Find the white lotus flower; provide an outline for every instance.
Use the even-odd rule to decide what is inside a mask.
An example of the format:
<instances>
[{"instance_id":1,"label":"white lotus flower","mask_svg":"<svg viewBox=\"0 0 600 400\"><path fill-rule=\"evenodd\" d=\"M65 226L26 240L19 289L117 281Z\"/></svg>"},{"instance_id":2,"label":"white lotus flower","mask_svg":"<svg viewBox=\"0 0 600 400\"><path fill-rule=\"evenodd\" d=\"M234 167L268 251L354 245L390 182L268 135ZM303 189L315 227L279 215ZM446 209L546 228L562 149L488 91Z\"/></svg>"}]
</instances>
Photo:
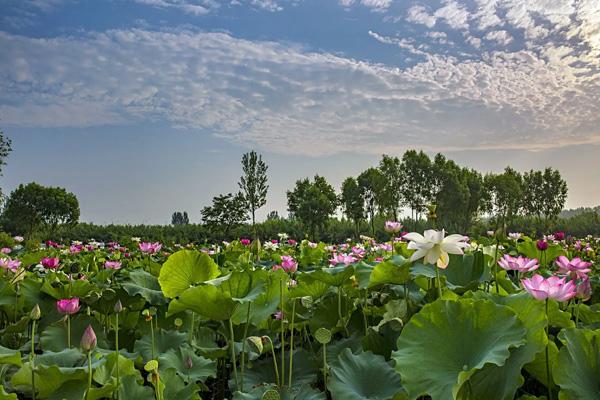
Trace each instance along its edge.
<instances>
[{"instance_id":1,"label":"white lotus flower","mask_svg":"<svg viewBox=\"0 0 600 400\"><path fill-rule=\"evenodd\" d=\"M449 262L449 254L454 254L463 255L463 248L468 247L468 243L465 242L466 237L458 234L453 234L445 237L445 231L425 230L424 235L414 232L406 234L403 238L410 241L408 245L408 249L416 250L412 255L410 259L412 261L418 260L424 257L424 262L430 264L435 264L440 268L445 269Z\"/></svg>"}]
</instances>

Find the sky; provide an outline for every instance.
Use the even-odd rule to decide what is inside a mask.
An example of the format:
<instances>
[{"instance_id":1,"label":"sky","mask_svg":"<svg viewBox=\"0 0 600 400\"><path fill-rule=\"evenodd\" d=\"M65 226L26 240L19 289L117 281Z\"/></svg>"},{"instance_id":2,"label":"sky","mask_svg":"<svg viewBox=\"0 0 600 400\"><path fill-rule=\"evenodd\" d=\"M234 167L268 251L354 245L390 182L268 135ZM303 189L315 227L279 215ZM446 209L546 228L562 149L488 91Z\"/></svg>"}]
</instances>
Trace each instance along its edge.
<instances>
[{"instance_id":1,"label":"sky","mask_svg":"<svg viewBox=\"0 0 600 400\"><path fill-rule=\"evenodd\" d=\"M439 151L460 164L486 172L497 172L509 165L522 171L550 166L559 169L569 185L568 208L600 205L600 0L587 0L155 0L0 0L0 129L12 140L13 148L0 181L5 194L24 182L64 187L78 196L83 222L167 224L173 211L188 211L191 221L200 221L200 210L218 194L238 191L242 153L255 149L269 165L269 192L266 206L257 213L260 219L273 209L286 216L286 194L297 180L319 173L339 190L342 180L377 164L382 154L401 156L406 149L422 149L432 155Z\"/></svg>"}]
</instances>

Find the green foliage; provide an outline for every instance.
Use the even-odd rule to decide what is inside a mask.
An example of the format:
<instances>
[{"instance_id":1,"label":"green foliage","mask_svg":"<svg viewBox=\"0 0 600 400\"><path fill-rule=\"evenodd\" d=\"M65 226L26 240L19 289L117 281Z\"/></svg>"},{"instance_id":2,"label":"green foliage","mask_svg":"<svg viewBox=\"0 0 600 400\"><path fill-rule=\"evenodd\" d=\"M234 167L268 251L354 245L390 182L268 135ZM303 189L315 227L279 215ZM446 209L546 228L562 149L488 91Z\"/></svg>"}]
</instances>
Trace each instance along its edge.
<instances>
[{"instance_id":1,"label":"green foliage","mask_svg":"<svg viewBox=\"0 0 600 400\"><path fill-rule=\"evenodd\" d=\"M176 297L192 286L215 278L220 275L219 267L208 254L196 251L186 250L181 250L169 256L161 268L158 280L163 293L170 298Z\"/></svg>"},{"instance_id":2,"label":"green foliage","mask_svg":"<svg viewBox=\"0 0 600 400\"><path fill-rule=\"evenodd\" d=\"M45 187L35 183L20 186L11 193L7 200L2 217L4 224L10 231L30 235L43 226L49 227L52 232L60 224L72 225L77 223L80 213L79 204L75 195L60 187Z\"/></svg>"},{"instance_id":3,"label":"green foliage","mask_svg":"<svg viewBox=\"0 0 600 400\"><path fill-rule=\"evenodd\" d=\"M305 225L313 238L322 234L326 223L337 207L337 197L333 188L323 177L316 174L312 183L308 178L297 181L294 189L287 192L288 208L291 214Z\"/></svg>"},{"instance_id":4,"label":"green foliage","mask_svg":"<svg viewBox=\"0 0 600 400\"><path fill-rule=\"evenodd\" d=\"M214 197L212 206L204 207L201 212L204 224L211 229L217 229L222 231L226 237L232 228L246 221L247 217L246 202L242 193L232 194L230 193L225 195L221 195Z\"/></svg>"},{"instance_id":5,"label":"green foliage","mask_svg":"<svg viewBox=\"0 0 600 400\"><path fill-rule=\"evenodd\" d=\"M268 189L267 180L267 172L268 168L261 155L257 155L256 151L252 151L242 156L242 162L243 176L241 177L238 185L243 194L245 200L251 214L253 228L255 225L255 216L256 210L260 208L266 204L266 197Z\"/></svg>"}]
</instances>

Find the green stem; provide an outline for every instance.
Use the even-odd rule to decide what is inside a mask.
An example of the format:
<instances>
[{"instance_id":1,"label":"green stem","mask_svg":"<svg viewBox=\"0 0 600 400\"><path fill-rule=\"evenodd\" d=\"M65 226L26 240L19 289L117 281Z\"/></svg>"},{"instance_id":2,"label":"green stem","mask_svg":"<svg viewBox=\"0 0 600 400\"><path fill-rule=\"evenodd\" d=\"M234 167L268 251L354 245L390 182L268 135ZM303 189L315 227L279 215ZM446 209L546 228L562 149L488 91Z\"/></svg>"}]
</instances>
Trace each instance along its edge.
<instances>
[{"instance_id":1,"label":"green stem","mask_svg":"<svg viewBox=\"0 0 600 400\"><path fill-rule=\"evenodd\" d=\"M294 341L294 332L295 312L295 308L296 300L294 297L292 305L292 311L290 331L290 352L289 359L290 357L289 366L289 374L288 385L290 389L292 386L293 364Z\"/></svg>"},{"instance_id":2,"label":"green stem","mask_svg":"<svg viewBox=\"0 0 600 400\"><path fill-rule=\"evenodd\" d=\"M91 351L87 351L88 365L88 384L86 393L85 398L86 400L89 399L89 396L92 385L92 368Z\"/></svg>"},{"instance_id":3,"label":"green stem","mask_svg":"<svg viewBox=\"0 0 600 400\"><path fill-rule=\"evenodd\" d=\"M192 311L191 319L190 324L190 328L188 337L188 341L191 347L192 345L193 340L194 336L195 322L195 313Z\"/></svg>"},{"instance_id":4,"label":"green stem","mask_svg":"<svg viewBox=\"0 0 600 400\"><path fill-rule=\"evenodd\" d=\"M241 386L243 392L244 390L244 385L245 363L245 356L246 347L247 335L249 323L251 306L252 302L248 302L248 305L246 319L246 323L244 329L242 348L241 361Z\"/></svg>"},{"instance_id":5,"label":"green stem","mask_svg":"<svg viewBox=\"0 0 600 400\"><path fill-rule=\"evenodd\" d=\"M493 270L495 285L496 293L499 293L499 288L497 275L498 263L499 240L497 236L496 240L495 253L494 259Z\"/></svg>"},{"instance_id":6,"label":"green stem","mask_svg":"<svg viewBox=\"0 0 600 400\"><path fill-rule=\"evenodd\" d=\"M150 327L152 343L152 358L154 361L156 352L155 347L155 333L153 327L153 321L152 323L153 318L151 319L150 320Z\"/></svg>"},{"instance_id":7,"label":"green stem","mask_svg":"<svg viewBox=\"0 0 600 400\"><path fill-rule=\"evenodd\" d=\"M549 324L548 302L548 298L546 298L545 303L545 308L547 320L546 329L545 328L548 343L545 350L546 364L547 385L548 395L548 400L552 400L552 387L551 389L552 384L550 372L549 348L550 347Z\"/></svg>"},{"instance_id":8,"label":"green stem","mask_svg":"<svg viewBox=\"0 0 600 400\"><path fill-rule=\"evenodd\" d=\"M580 304L579 300L576 300L575 304L576 308L576 327L578 327L579 322Z\"/></svg>"},{"instance_id":9,"label":"green stem","mask_svg":"<svg viewBox=\"0 0 600 400\"><path fill-rule=\"evenodd\" d=\"M119 316L117 312L115 315L116 324L115 327L115 344L116 366L116 396L118 400L120 396L119 391L120 380L119 367L119 358L120 354L119 347Z\"/></svg>"},{"instance_id":10,"label":"green stem","mask_svg":"<svg viewBox=\"0 0 600 400\"><path fill-rule=\"evenodd\" d=\"M365 312L367 305L367 292L365 289L365 293L362 307L361 308L363 319L364 328L365 332L365 336L368 335L368 324L367 317Z\"/></svg>"},{"instance_id":11,"label":"green stem","mask_svg":"<svg viewBox=\"0 0 600 400\"><path fill-rule=\"evenodd\" d=\"M230 342L230 344L234 376L237 390L240 390L237 369L237 361L235 351L235 340L233 327L233 323L231 319L229 319Z\"/></svg>"},{"instance_id":12,"label":"green stem","mask_svg":"<svg viewBox=\"0 0 600 400\"><path fill-rule=\"evenodd\" d=\"M343 326L345 331L346 337L350 336L349 335L349 332L346 326L346 324L342 314L342 305L341 307L342 301L342 288L340 285L338 288L338 311L339 319Z\"/></svg>"},{"instance_id":13,"label":"green stem","mask_svg":"<svg viewBox=\"0 0 600 400\"><path fill-rule=\"evenodd\" d=\"M438 298L442 298L442 293L441 282L439 272L439 267L435 266L437 284L438 294Z\"/></svg>"},{"instance_id":14,"label":"green stem","mask_svg":"<svg viewBox=\"0 0 600 400\"><path fill-rule=\"evenodd\" d=\"M36 324L36 320L34 319L32 320L31 341L31 350L30 357L31 371L32 393L32 399L35 400L36 398L35 375L35 338Z\"/></svg>"},{"instance_id":15,"label":"green stem","mask_svg":"<svg viewBox=\"0 0 600 400\"><path fill-rule=\"evenodd\" d=\"M285 317L283 309L284 302L283 295L283 281L284 280L280 279L280 301L281 321L280 319L281 325L280 333L281 339L280 337L281 345L281 358L282 380L282 385L285 378L285 342L284 319Z\"/></svg>"},{"instance_id":16,"label":"green stem","mask_svg":"<svg viewBox=\"0 0 600 400\"><path fill-rule=\"evenodd\" d=\"M70 350L71 346L71 324L70 315L67 314L67 333L68 347Z\"/></svg>"},{"instance_id":17,"label":"green stem","mask_svg":"<svg viewBox=\"0 0 600 400\"><path fill-rule=\"evenodd\" d=\"M281 388L281 385L277 360L273 343L270 337L268 336L264 336L265 339L266 337L269 341L271 346L271 350L273 361L275 371L277 386Z\"/></svg>"},{"instance_id":18,"label":"green stem","mask_svg":"<svg viewBox=\"0 0 600 400\"><path fill-rule=\"evenodd\" d=\"M326 349L326 345L324 342L322 352L323 350L323 372L324 386L326 391L327 389L327 374L328 370L327 359L326 354L327 356Z\"/></svg>"}]
</instances>

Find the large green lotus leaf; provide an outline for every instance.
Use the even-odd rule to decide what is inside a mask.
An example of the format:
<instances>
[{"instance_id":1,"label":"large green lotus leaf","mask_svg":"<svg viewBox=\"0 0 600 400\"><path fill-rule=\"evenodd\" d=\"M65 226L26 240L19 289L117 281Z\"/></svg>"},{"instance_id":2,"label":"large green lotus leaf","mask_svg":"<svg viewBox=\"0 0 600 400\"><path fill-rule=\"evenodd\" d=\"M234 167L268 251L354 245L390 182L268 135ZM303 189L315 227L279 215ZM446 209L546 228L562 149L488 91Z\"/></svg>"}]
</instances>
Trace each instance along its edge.
<instances>
[{"instance_id":1,"label":"large green lotus leaf","mask_svg":"<svg viewBox=\"0 0 600 400\"><path fill-rule=\"evenodd\" d=\"M68 388L78 384L77 381L87 382L87 359L85 355L77 349L66 349L60 352L54 352L48 351L36 356L36 370L35 375L36 387L39 399L51 398L51 396L62 396L63 392L70 393ZM31 364L27 362L12 376L11 383L18 389L25 391L31 391ZM94 356L92 365L92 369L96 369L104 363L104 359L97 360Z\"/></svg>"},{"instance_id":2,"label":"large green lotus leaf","mask_svg":"<svg viewBox=\"0 0 600 400\"><path fill-rule=\"evenodd\" d=\"M130 375L122 378L119 390L119 399L154 399L154 391L150 387L141 385L138 381L134 376Z\"/></svg>"},{"instance_id":3,"label":"large green lotus leaf","mask_svg":"<svg viewBox=\"0 0 600 400\"><path fill-rule=\"evenodd\" d=\"M354 275L358 283L359 289L364 289L368 288L370 280L371 274L373 272L374 266L361 261L361 262L357 264L354 268L355 268Z\"/></svg>"},{"instance_id":4,"label":"large green lotus leaf","mask_svg":"<svg viewBox=\"0 0 600 400\"><path fill-rule=\"evenodd\" d=\"M345 349L338 357L338 362L332 365L328 385L333 400L385 400L390 399L399 392L403 391L400 380L400 377L382 356L376 355L370 352L363 352L355 356L350 349Z\"/></svg>"},{"instance_id":5,"label":"large green lotus leaf","mask_svg":"<svg viewBox=\"0 0 600 400\"><path fill-rule=\"evenodd\" d=\"M549 323L551 327L564 328L574 328L575 324L571 317L572 317L570 312L563 311L561 310L558 302L552 299L549 300L548 315Z\"/></svg>"},{"instance_id":6,"label":"large green lotus leaf","mask_svg":"<svg viewBox=\"0 0 600 400\"><path fill-rule=\"evenodd\" d=\"M281 400L326 400L327 396L322 392L317 391L308 385L303 385L299 387L295 387L291 389L287 388L278 389L276 385L262 385L251 389L248 393L238 392L240 391L234 393L233 400L264 400L263 397L264 393L269 390L274 390L279 392Z\"/></svg>"},{"instance_id":7,"label":"large green lotus leaf","mask_svg":"<svg viewBox=\"0 0 600 400\"><path fill-rule=\"evenodd\" d=\"M356 333L351 336L346 338L342 338L336 341L333 341L326 346L327 358L328 364L332 365L338 362L338 356L346 349L350 349L353 353L358 352L362 350L361 344L361 340ZM321 348L319 357L321 360L322 354L322 346Z\"/></svg>"},{"instance_id":8,"label":"large green lotus leaf","mask_svg":"<svg viewBox=\"0 0 600 400\"><path fill-rule=\"evenodd\" d=\"M585 304L580 304L576 305L573 311L574 315L579 311L580 321L589 326L587 327L596 329L600 328L600 302L589 306Z\"/></svg>"},{"instance_id":9,"label":"large green lotus leaf","mask_svg":"<svg viewBox=\"0 0 600 400\"><path fill-rule=\"evenodd\" d=\"M0 364L10 364L18 366L22 366L20 351L14 350L0 346Z\"/></svg>"},{"instance_id":10,"label":"large green lotus leaf","mask_svg":"<svg viewBox=\"0 0 600 400\"><path fill-rule=\"evenodd\" d=\"M538 353L533 361L525 365L525 369L528 374L547 387L548 383L546 365L546 351L541 351L543 352ZM556 364L558 358L558 354L559 350L555 342L551 340L548 343L548 348L550 363L550 370L552 373L552 370ZM550 375L551 384L553 388L555 385L554 381Z\"/></svg>"},{"instance_id":11,"label":"large green lotus leaf","mask_svg":"<svg viewBox=\"0 0 600 400\"><path fill-rule=\"evenodd\" d=\"M508 400L513 399L517 390L524 382L521 372L524 365L533 361L538 353L542 353L546 345L546 337L545 333L546 319L544 308L544 303L534 299L527 293L522 293L509 296L503 296L491 294L487 295L483 292L475 292L474 297L492 300L497 304L510 307L516 314L527 330L526 341L525 345L512 349L510 356L503 365L488 364L473 374L469 380L469 385L463 386L458 398L477 398L493 400Z\"/></svg>"},{"instance_id":12,"label":"large green lotus leaf","mask_svg":"<svg viewBox=\"0 0 600 400\"><path fill-rule=\"evenodd\" d=\"M125 281L122 285L123 289L131 296L139 295L141 296L150 303L154 305L166 304L166 300L156 277L153 275L141 269L130 271L128 281Z\"/></svg>"},{"instance_id":13,"label":"large green lotus leaf","mask_svg":"<svg viewBox=\"0 0 600 400\"><path fill-rule=\"evenodd\" d=\"M176 349L183 345L187 340L187 334L173 330L160 330L159 332L155 332L155 358L171 349ZM146 362L152 359L152 337L150 333L135 341L134 350L140 354L145 362Z\"/></svg>"},{"instance_id":14,"label":"large green lotus leaf","mask_svg":"<svg viewBox=\"0 0 600 400\"><path fill-rule=\"evenodd\" d=\"M336 295L330 295L330 296L323 298L317 305L312 317L309 321L311 332L315 332L322 327L327 329L334 330L342 327L339 326L340 318L338 307L338 303L340 298ZM342 317L350 315L354 308L353 300L348 296L341 296L341 307Z\"/></svg>"},{"instance_id":15,"label":"large green lotus leaf","mask_svg":"<svg viewBox=\"0 0 600 400\"><path fill-rule=\"evenodd\" d=\"M158 280L163 293L166 297L173 298L178 296L192 286L215 278L220 275L219 267L208 254L201 252L189 250L181 250L169 256L169 257L162 266Z\"/></svg>"},{"instance_id":16,"label":"large green lotus leaf","mask_svg":"<svg viewBox=\"0 0 600 400\"><path fill-rule=\"evenodd\" d=\"M553 260L562 255L566 256L565 250L563 248L560 244L549 244L549 245L543 256L541 256L541 252L537 248L536 242L528 238L523 241L520 241L517 245L517 249L519 253L531 259L535 258L539 260L543 257L543 258L547 264L551 264Z\"/></svg>"},{"instance_id":17,"label":"large green lotus leaf","mask_svg":"<svg viewBox=\"0 0 600 400\"><path fill-rule=\"evenodd\" d=\"M311 354L304 350L300 349L294 350L293 365L293 376L292 387L298 387L305 385L310 385L319 378L319 365L317 361ZM276 378L273 360L269 355L253 363L253 365L245 371L244 384L245 392L254 387L266 384L272 384L276 383ZM289 366L289 350L285 355L285 360L286 366ZM235 387L235 382L230 379L230 387ZM285 379L287 383L289 369L287 367ZM277 354L277 360L280 364L281 357ZM280 371L281 374L281 365L279 365Z\"/></svg>"},{"instance_id":18,"label":"large green lotus leaf","mask_svg":"<svg viewBox=\"0 0 600 400\"><path fill-rule=\"evenodd\" d=\"M250 306L250 313L249 322L254 325L257 326L269 319L272 314L278 309L280 301L280 279L275 275L269 274L265 271L260 271L261 274L265 274L262 285L256 285L255 287L262 287L262 291L258 297L254 300L249 302ZM237 308L232 318L233 323L238 325L246 322L248 307L246 304ZM287 291L286 287L283 291Z\"/></svg>"},{"instance_id":19,"label":"large green lotus leaf","mask_svg":"<svg viewBox=\"0 0 600 400\"><path fill-rule=\"evenodd\" d=\"M454 398L462 386L476 371L482 369L486 363L503 365L510 356L510 350L524 345L527 331L515 313L508 307L499 305L487 300L462 299L457 301L438 300L423 307L405 326L397 342L398 349L392 356L396 362L396 368L402 378L402 382L411 400L428 393L434 400L444 400Z\"/></svg>"},{"instance_id":20,"label":"large green lotus leaf","mask_svg":"<svg viewBox=\"0 0 600 400\"><path fill-rule=\"evenodd\" d=\"M168 314L172 315L186 310L190 310L195 312L210 319L217 320L227 320L232 316L238 305L233 299L223 292L220 286L205 284L190 288L181 294L178 299L173 299L169 304Z\"/></svg>"},{"instance_id":21,"label":"large green lotus leaf","mask_svg":"<svg viewBox=\"0 0 600 400\"><path fill-rule=\"evenodd\" d=\"M18 400L17 394L13 393L7 393L2 385L0 385L0 400Z\"/></svg>"},{"instance_id":22,"label":"large green lotus leaf","mask_svg":"<svg viewBox=\"0 0 600 400\"><path fill-rule=\"evenodd\" d=\"M104 356L106 362L95 370L93 374L93 380L100 385L115 384L116 386L116 370L117 364L116 362L117 358L116 353L112 352ZM119 354L119 376L122 377L133 375L136 379L141 379L141 373L136 369L133 361Z\"/></svg>"},{"instance_id":23,"label":"large green lotus leaf","mask_svg":"<svg viewBox=\"0 0 600 400\"><path fill-rule=\"evenodd\" d=\"M289 295L290 298L297 298L309 296L316 300L325 294L329 289L331 285L325 282L316 279L312 276L313 274L303 273L298 276L297 281L297 285L290 290Z\"/></svg>"},{"instance_id":24,"label":"large green lotus leaf","mask_svg":"<svg viewBox=\"0 0 600 400\"><path fill-rule=\"evenodd\" d=\"M347 282L354 273L354 268L351 266L339 265L339 266L324 268L309 273L314 279L319 280L333 286L338 286L342 285Z\"/></svg>"},{"instance_id":25,"label":"large green lotus leaf","mask_svg":"<svg viewBox=\"0 0 600 400\"><path fill-rule=\"evenodd\" d=\"M164 400L200 400L198 393L200 389L195 383L189 384L186 385L174 367L161 371L160 377L165 386L163 394L164 396Z\"/></svg>"},{"instance_id":26,"label":"large green lotus leaf","mask_svg":"<svg viewBox=\"0 0 600 400\"><path fill-rule=\"evenodd\" d=\"M97 338L97 346L103 348L109 347L105 332L104 326L93 317L83 314L77 314L71 317L71 345L73 348L78 347L82 336L88 325L92 325ZM67 324L61 321L47 327L42 332L40 338L40 345L44 351L50 351L59 352L68 347L68 337Z\"/></svg>"},{"instance_id":27,"label":"large green lotus leaf","mask_svg":"<svg viewBox=\"0 0 600 400\"><path fill-rule=\"evenodd\" d=\"M477 288L480 282L484 279L485 268L484 255L479 251L472 254L456 255L450 255L449 264L446 269L441 272L446 278L446 284L450 289L459 293L463 293L468 290Z\"/></svg>"},{"instance_id":28,"label":"large green lotus leaf","mask_svg":"<svg viewBox=\"0 0 600 400\"><path fill-rule=\"evenodd\" d=\"M403 284L410 278L410 264L406 261L401 265L393 263L390 261L386 261L380 263L375 266L371 274L368 287L371 288L384 284Z\"/></svg>"},{"instance_id":29,"label":"large green lotus leaf","mask_svg":"<svg viewBox=\"0 0 600 400\"><path fill-rule=\"evenodd\" d=\"M69 284L60 284L56 286L52 286L53 279L45 279L42 285L41 291L49 295L55 299L62 299L74 297L85 298L92 290L97 289L88 280L74 280Z\"/></svg>"},{"instance_id":30,"label":"large green lotus leaf","mask_svg":"<svg viewBox=\"0 0 600 400\"><path fill-rule=\"evenodd\" d=\"M209 377L216 377L216 362L197 355L193 351L189 346L182 346L177 349L171 349L159 356L159 367L161 371L172 368L179 374L183 381L187 383L191 382L204 381ZM192 367L188 368L186 364L190 359Z\"/></svg>"},{"instance_id":31,"label":"large green lotus leaf","mask_svg":"<svg viewBox=\"0 0 600 400\"><path fill-rule=\"evenodd\" d=\"M222 289L224 294L237 302L243 303L256 300L263 292L265 281L267 278L268 273L263 270L252 271L248 270L246 271L234 271L219 281L219 285Z\"/></svg>"},{"instance_id":32,"label":"large green lotus leaf","mask_svg":"<svg viewBox=\"0 0 600 400\"><path fill-rule=\"evenodd\" d=\"M600 330L576 329L572 328L561 331L559 338L564 345L559 352L557 364L553 371L553 378L557 385L561 388L559 395L559 400L592 399L596 399L600 398Z\"/></svg>"}]
</instances>

